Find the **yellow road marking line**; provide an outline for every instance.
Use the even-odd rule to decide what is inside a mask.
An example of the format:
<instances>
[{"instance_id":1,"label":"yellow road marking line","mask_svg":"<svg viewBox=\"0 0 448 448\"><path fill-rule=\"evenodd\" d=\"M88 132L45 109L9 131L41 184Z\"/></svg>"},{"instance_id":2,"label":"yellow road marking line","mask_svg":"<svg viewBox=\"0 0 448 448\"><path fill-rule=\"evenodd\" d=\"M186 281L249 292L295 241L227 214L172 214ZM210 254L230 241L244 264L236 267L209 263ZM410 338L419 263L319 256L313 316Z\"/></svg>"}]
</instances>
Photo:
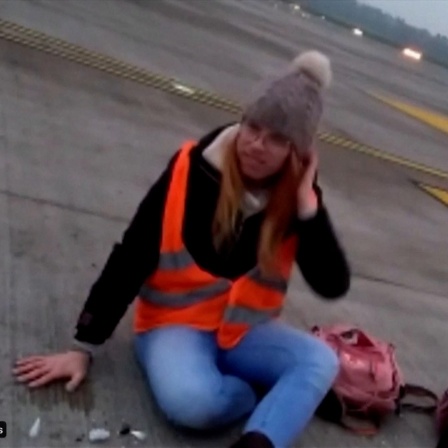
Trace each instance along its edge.
<instances>
[{"instance_id":1,"label":"yellow road marking line","mask_svg":"<svg viewBox=\"0 0 448 448\"><path fill-rule=\"evenodd\" d=\"M239 106L234 103L208 91L187 86L178 80L154 73L99 53L94 52L58 39L4 20L0 20L0 37L11 41L85 65L111 74L172 93L200 102L211 101L215 107L235 113L239 110Z\"/></svg>"},{"instance_id":2,"label":"yellow road marking line","mask_svg":"<svg viewBox=\"0 0 448 448\"><path fill-rule=\"evenodd\" d=\"M427 174L444 179L448 179L448 172L439 169L424 165L418 162L388 153L366 145L360 144L356 149L356 151L374 157L393 163Z\"/></svg>"},{"instance_id":3,"label":"yellow road marking line","mask_svg":"<svg viewBox=\"0 0 448 448\"><path fill-rule=\"evenodd\" d=\"M85 66L103 71L112 75L158 89L190 100L199 103L234 114L241 114L241 105L231 100L222 97L217 94L198 88L187 85L176 79L149 71L106 55L93 51L12 22L0 19L0 38L60 57ZM341 136L320 131L317 136L321 141L352 150L434 176L448 179L448 172L424 165L420 163L373 148L356 141L345 138Z\"/></svg>"},{"instance_id":4,"label":"yellow road marking line","mask_svg":"<svg viewBox=\"0 0 448 448\"><path fill-rule=\"evenodd\" d=\"M346 141L343 145L340 145L344 148L346 148L352 150L357 150L357 149L359 145L357 142L350 141Z\"/></svg>"},{"instance_id":5,"label":"yellow road marking line","mask_svg":"<svg viewBox=\"0 0 448 448\"><path fill-rule=\"evenodd\" d=\"M418 187L436 199L443 204L443 205L448 206L448 190L441 188L421 183L417 183Z\"/></svg>"},{"instance_id":6,"label":"yellow road marking line","mask_svg":"<svg viewBox=\"0 0 448 448\"><path fill-rule=\"evenodd\" d=\"M448 117L430 110L397 100L386 97L385 96L370 92L369 95L373 97L395 109L400 111L405 114L424 123L429 126L445 133L448 133Z\"/></svg>"}]
</instances>

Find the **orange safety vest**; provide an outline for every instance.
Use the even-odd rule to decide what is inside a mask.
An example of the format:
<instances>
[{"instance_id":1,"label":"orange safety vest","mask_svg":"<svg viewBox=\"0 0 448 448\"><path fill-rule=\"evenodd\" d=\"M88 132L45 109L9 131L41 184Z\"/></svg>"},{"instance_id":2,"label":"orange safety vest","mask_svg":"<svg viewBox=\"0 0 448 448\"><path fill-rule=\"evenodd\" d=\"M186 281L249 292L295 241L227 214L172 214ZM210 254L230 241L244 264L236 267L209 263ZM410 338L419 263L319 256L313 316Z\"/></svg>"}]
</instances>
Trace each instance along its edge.
<instances>
[{"instance_id":1,"label":"orange safety vest","mask_svg":"<svg viewBox=\"0 0 448 448\"><path fill-rule=\"evenodd\" d=\"M218 345L224 349L234 347L252 326L266 321L279 315L282 309L296 252L297 236L291 236L280 247L278 253L280 269L278 276L264 276L257 265L244 275L233 281L210 274L199 267L185 247L182 237L190 159L189 155L196 142L188 141L182 147L174 166L166 201L163 219L163 226L159 260L157 268L144 282L138 294L134 317L134 331L138 333L166 325L186 325L203 330L216 331Z\"/></svg>"}]
</instances>

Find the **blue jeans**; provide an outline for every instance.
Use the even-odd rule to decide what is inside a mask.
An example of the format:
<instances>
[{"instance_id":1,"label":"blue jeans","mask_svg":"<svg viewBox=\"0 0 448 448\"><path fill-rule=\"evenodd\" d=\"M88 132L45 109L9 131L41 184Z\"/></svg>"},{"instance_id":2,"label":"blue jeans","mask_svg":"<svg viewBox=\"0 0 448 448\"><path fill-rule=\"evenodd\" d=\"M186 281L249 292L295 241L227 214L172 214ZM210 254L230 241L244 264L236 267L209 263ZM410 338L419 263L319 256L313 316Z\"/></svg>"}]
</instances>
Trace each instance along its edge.
<instances>
[{"instance_id":1,"label":"blue jeans","mask_svg":"<svg viewBox=\"0 0 448 448\"><path fill-rule=\"evenodd\" d=\"M276 321L254 327L236 347L227 351L218 348L214 332L199 331L185 326L168 326L135 336L137 357L158 405L169 421L178 426L196 429L209 429L222 427L250 415L243 432L256 431L264 433L277 448L289 447L302 432L313 416L317 407L331 387L338 372L339 364L335 353L325 344L312 335ZM268 391L259 402L252 385L265 387Z\"/></svg>"}]
</instances>

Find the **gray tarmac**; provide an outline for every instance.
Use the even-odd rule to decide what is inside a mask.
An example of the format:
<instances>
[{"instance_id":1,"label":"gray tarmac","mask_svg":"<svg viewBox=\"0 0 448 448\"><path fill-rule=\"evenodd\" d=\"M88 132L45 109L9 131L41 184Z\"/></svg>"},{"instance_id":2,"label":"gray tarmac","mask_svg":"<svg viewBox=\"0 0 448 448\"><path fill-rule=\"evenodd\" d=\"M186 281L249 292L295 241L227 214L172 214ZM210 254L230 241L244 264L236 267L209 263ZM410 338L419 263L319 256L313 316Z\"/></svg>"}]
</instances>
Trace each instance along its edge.
<instances>
[{"instance_id":1,"label":"gray tarmac","mask_svg":"<svg viewBox=\"0 0 448 448\"><path fill-rule=\"evenodd\" d=\"M197 138L217 126L237 118L232 114L0 38L0 277L4 296L0 303L0 350L6 359L1 365L0 419L8 422L8 437L0 443L9 447L90 446L84 437L93 426L103 426L112 431L112 438L102 446L200 447L228 446L240 429L238 425L221 434L198 436L173 430L157 411L133 360L130 309L111 339L100 352L86 384L72 397L59 386L31 392L16 384L10 372L13 360L22 355L62 350L70 343L76 320L92 283L99 275L114 243L119 240L140 201L184 138ZM286 7L263 1L104 1L70 0L26 1L0 1L0 19L11 21L180 81L194 87L206 89L238 102L245 102L264 76L269 76L299 52L312 47L325 52L333 59L334 83L328 95L322 129L435 168L448 171L447 136L372 99L366 92L374 92L420 105L448 115L448 71L423 61L419 63L403 59L398 51L350 33L323 20L295 15ZM358 324L397 346L397 357L408 381L423 384L439 393L448 387L448 359L444 345L448 339L447 207L414 186L417 181L448 189L448 177L436 176L320 141L320 177L325 200L353 268L352 288L346 298L331 304L316 297L296 272L284 318L299 327L343 321ZM431 417L408 414L389 421L375 439L365 439L315 419L295 447L435 447L435 434ZM149 434L145 442L116 436L123 420ZM30 440L27 432L37 417L42 418L39 437Z\"/></svg>"}]
</instances>

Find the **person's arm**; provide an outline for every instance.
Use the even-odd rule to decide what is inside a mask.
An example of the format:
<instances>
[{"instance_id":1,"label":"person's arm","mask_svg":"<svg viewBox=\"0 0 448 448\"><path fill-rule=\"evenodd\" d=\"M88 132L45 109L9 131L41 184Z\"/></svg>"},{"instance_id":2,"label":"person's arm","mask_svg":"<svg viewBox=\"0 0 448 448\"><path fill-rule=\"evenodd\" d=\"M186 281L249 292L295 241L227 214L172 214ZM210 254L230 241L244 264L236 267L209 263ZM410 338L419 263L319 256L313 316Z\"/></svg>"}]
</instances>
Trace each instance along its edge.
<instances>
[{"instance_id":1,"label":"person's arm","mask_svg":"<svg viewBox=\"0 0 448 448\"><path fill-rule=\"evenodd\" d=\"M114 245L111 253L99 277L92 287L77 322L73 346L92 353L98 345L103 344L112 334L137 294L143 282L154 270L158 264L164 205L173 163L176 158L177 152L166 169L158 180L151 188L140 204L132 221L124 233L121 242Z\"/></svg>"},{"instance_id":2,"label":"person's arm","mask_svg":"<svg viewBox=\"0 0 448 448\"><path fill-rule=\"evenodd\" d=\"M349 264L334 229L328 212L323 202L322 193L316 181L313 187L318 199L318 206L317 211L313 216L299 218L297 222L297 229L299 237L298 247L296 258L299 268L306 282L317 294L325 298L332 299L344 296L349 291L351 274Z\"/></svg>"}]
</instances>

